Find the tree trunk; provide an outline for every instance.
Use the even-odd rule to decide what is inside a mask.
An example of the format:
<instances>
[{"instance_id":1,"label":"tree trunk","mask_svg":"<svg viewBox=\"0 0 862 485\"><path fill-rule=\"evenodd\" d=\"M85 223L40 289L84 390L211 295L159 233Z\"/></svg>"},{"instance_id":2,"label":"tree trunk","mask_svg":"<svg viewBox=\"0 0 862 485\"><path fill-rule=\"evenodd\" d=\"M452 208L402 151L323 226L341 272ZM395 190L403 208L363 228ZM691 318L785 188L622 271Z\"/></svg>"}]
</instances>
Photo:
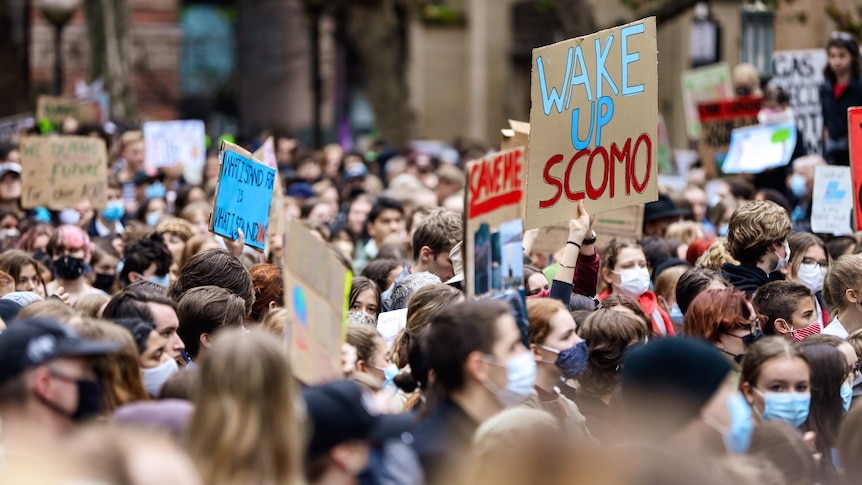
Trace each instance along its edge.
<instances>
[{"instance_id":1,"label":"tree trunk","mask_svg":"<svg viewBox=\"0 0 862 485\"><path fill-rule=\"evenodd\" d=\"M0 0L0 67L0 117L21 113L31 108L29 101L29 31L30 19L28 6L30 2L23 0Z\"/></svg>"},{"instance_id":2,"label":"tree trunk","mask_svg":"<svg viewBox=\"0 0 862 485\"><path fill-rule=\"evenodd\" d=\"M362 61L364 85L375 114L377 125L384 140L393 146L402 147L413 137L415 117L409 103L409 92L407 80L407 48L403 33L406 28L409 6L402 5L396 0L382 0L375 2L356 2L351 5L347 30L349 38L357 50Z\"/></svg>"},{"instance_id":3,"label":"tree trunk","mask_svg":"<svg viewBox=\"0 0 862 485\"><path fill-rule=\"evenodd\" d=\"M89 82L99 78L103 79L105 91L110 95L110 118L119 121L134 121L137 115L137 106L131 83L131 48L129 22L131 9L129 0L85 0L84 7L90 51Z\"/></svg>"}]
</instances>

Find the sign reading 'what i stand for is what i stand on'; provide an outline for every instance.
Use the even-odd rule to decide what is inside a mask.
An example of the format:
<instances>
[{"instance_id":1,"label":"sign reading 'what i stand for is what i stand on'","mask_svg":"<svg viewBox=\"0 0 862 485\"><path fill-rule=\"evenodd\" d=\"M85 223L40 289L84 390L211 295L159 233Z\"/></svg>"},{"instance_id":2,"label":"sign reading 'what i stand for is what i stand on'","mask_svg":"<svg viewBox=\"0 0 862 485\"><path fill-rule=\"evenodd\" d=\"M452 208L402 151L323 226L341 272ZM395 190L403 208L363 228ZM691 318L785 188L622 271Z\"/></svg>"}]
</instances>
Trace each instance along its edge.
<instances>
[{"instance_id":1,"label":"sign reading 'what i stand for is what i stand on'","mask_svg":"<svg viewBox=\"0 0 862 485\"><path fill-rule=\"evenodd\" d=\"M270 209L276 173L274 169L255 160L250 153L238 146L227 142L223 142L219 153L220 161L220 169L213 210L209 223L209 229L214 233L234 240L238 238L238 229L242 230L246 245L264 251L267 240Z\"/></svg>"},{"instance_id":2,"label":"sign reading 'what i stand for is what i stand on'","mask_svg":"<svg viewBox=\"0 0 862 485\"><path fill-rule=\"evenodd\" d=\"M591 214L658 200L657 153L658 85L655 17L651 17L625 25L533 50L528 182L527 186L526 229L532 229L570 220L577 213L574 204L581 199Z\"/></svg>"}]
</instances>

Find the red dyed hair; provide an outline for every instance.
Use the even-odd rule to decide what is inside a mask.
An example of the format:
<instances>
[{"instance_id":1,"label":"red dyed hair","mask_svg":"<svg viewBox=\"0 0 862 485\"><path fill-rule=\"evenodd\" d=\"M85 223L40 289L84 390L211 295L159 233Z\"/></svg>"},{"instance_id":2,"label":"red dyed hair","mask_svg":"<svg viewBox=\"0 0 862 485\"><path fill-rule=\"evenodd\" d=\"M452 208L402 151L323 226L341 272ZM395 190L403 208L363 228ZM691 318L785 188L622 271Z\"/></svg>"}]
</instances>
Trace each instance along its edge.
<instances>
[{"instance_id":1,"label":"red dyed hair","mask_svg":"<svg viewBox=\"0 0 862 485\"><path fill-rule=\"evenodd\" d=\"M60 255L64 250L69 249L73 250L83 248L85 261L89 262L91 253L91 249L89 237L81 228L71 225L61 225L51 237L47 246L47 251L52 258Z\"/></svg>"},{"instance_id":2,"label":"red dyed hair","mask_svg":"<svg viewBox=\"0 0 862 485\"><path fill-rule=\"evenodd\" d=\"M271 264L257 264L252 266L249 271L252 279L255 298L250 318L255 321L261 321L268 310L270 303L274 301L278 307L284 306L284 287L283 274L282 270L279 266Z\"/></svg>"},{"instance_id":3,"label":"red dyed hair","mask_svg":"<svg viewBox=\"0 0 862 485\"><path fill-rule=\"evenodd\" d=\"M707 250L714 242L716 238L710 238L706 239L698 239L691 243L688 248L686 254L686 261L693 266L695 266L697 261Z\"/></svg>"},{"instance_id":4,"label":"red dyed hair","mask_svg":"<svg viewBox=\"0 0 862 485\"><path fill-rule=\"evenodd\" d=\"M689 336L703 339L713 343L717 342L722 334L734 329L750 327L752 317L747 294L735 288L707 290L699 294L690 304L684 317L684 325L685 333Z\"/></svg>"}]
</instances>

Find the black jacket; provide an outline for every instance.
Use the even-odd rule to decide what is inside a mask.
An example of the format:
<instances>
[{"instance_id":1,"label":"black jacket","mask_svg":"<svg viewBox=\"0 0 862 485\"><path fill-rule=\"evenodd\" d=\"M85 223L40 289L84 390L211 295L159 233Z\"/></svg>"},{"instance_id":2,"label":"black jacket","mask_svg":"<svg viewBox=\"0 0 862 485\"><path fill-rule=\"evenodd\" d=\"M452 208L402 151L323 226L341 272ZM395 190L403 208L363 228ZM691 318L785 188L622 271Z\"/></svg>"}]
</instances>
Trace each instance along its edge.
<instances>
[{"instance_id":1,"label":"black jacket","mask_svg":"<svg viewBox=\"0 0 862 485\"><path fill-rule=\"evenodd\" d=\"M726 262L722 266L721 274L727 281L740 290L745 292L751 295L761 286L771 281L782 280L781 273L775 272L770 276L758 267L751 265L734 265Z\"/></svg>"},{"instance_id":2,"label":"black jacket","mask_svg":"<svg viewBox=\"0 0 862 485\"><path fill-rule=\"evenodd\" d=\"M469 459L473 436L479 424L452 400L446 398L433 413L420 423L413 433L413 445L425 474L425 482L430 485L458 483L466 483L468 478L465 473L469 464Z\"/></svg>"}]
</instances>

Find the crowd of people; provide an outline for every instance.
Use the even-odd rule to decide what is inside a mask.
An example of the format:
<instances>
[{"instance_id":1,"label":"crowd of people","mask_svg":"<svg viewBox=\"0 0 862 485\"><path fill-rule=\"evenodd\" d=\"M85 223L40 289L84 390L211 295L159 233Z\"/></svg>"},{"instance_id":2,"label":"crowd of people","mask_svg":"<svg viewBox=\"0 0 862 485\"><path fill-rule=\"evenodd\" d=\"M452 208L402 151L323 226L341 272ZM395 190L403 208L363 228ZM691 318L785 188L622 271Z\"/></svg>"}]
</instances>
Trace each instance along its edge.
<instances>
[{"instance_id":1,"label":"crowd of people","mask_svg":"<svg viewBox=\"0 0 862 485\"><path fill-rule=\"evenodd\" d=\"M642 237L607 239L593 230L592 219L581 202L568 226L568 241L552 254L533 250L536 233L525 234L523 291L500 298L467 298L464 286L464 161L483 155L489 147L465 144L450 152L395 151L382 144L360 154L332 145L318 152L304 149L291 137L277 136L274 147L286 195L279 216L300 220L352 273L338 381L301 383L293 374L289 345L294 313L284 305L283 234L269 233L265 253L213 235L207 228L219 171L217 152L210 153L199 184L186 183L181 167L147 168L144 139L136 130L113 135L69 120L60 131L105 138L112 155L106 206L94 209L87 199L64 211L20 208L22 160L14 143L0 152L0 483L211 484L445 484L454 483L725 484L850 485L862 478L862 359L862 245L855 235L829 236L808 233L814 166L827 162L816 156L797 157L777 187L763 189L744 176L707 182L694 172L683 190L663 188L659 200L645 205ZM381 313L406 309L405 327L393 336L377 331ZM249 150L259 147L260 139L238 141Z\"/></svg>"}]
</instances>

